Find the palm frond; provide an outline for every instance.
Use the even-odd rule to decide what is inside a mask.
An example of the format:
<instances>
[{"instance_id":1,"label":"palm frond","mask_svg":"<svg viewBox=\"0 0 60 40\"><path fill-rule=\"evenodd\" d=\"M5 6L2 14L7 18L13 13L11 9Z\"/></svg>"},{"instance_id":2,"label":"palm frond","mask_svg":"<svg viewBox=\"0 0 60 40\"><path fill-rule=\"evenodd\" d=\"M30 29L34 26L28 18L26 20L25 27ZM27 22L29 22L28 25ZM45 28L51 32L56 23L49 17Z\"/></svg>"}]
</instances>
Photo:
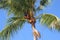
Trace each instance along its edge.
<instances>
[{"instance_id":1,"label":"palm frond","mask_svg":"<svg viewBox=\"0 0 60 40\"><path fill-rule=\"evenodd\" d=\"M10 5L9 4L11 0L0 0L0 8L5 8L5 9L9 7Z\"/></svg>"},{"instance_id":2,"label":"palm frond","mask_svg":"<svg viewBox=\"0 0 60 40\"><path fill-rule=\"evenodd\" d=\"M8 39L10 36L11 35L19 29L23 27L22 26L25 22L25 20L17 19L15 19L15 20L5 27L0 33L0 38L3 40L8 40ZM13 17L12 19L14 19Z\"/></svg>"},{"instance_id":3,"label":"palm frond","mask_svg":"<svg viewBox=\"0 0 60 40\"><path fill-rule=\"evenodd\" d=\"M28 9L33 9L34 7L35 0L22 0L24 1L20 0L12 0L11 2L11 6L9 11L11 11L15 14L13 15L18 15L19 16L20 14L20 17L22 13L23 15L24 11L26 11Z\"/></svg>"},{"instance_id":4,"label":"palm frond","mask_svg":"<svg viewBox=\"0 0 60 40\"><path fill-rule=\"evenodd\" d=\"M58 19L58 20L55 24L55 29L60 30L60 19Z\"/></svg>"},{"instance_id":5,"label":"palm frond","mask_svg":"<svg viewBox=\"0 0 60 40\"><path fill-rule=\"evenodd\" d=\"M59 22L60 21L59 18L56 17L57 17L51 14L43 14L41 15L41 19L40 19L41 24L47 25L50 28L60 29L60 22ZM59 21L58 20L59 20Z\"/></svg>"},{"instance_id":6,"label":"palm frond","mask_svg":"<svg viewBox=\"0 0 60 40\"><path fill-rule=\"evenodd\" d=\"M41 10L49 4L51 0L40 0L40 6L36 9Z\"/></svg>"},{"instance_id":7,"label":"palm frond","mask_svg":"<svg viewBox=\"0 0 60 40\"><path fill-rule=\"evenodd\" d=\"M8 19L8 22L12 22L17 20L18 19L21 21L25 21L27 20L23 17L12 17Z\"/></svg>"},{"instance_id":8,"label":"palm frond","mask_svg":"<svg viewBox=\"0 0 60 40\"><path fill-rule=\"evenodd\" d=\"M49 0L41 0L40 3L40 5L45 6L49 3Z\"/></svg>"},{"instance_id":9,"label":"palm frond","mask_svg":"<svg viewBox=\"0 0 60 40\"><path fill-rule=\"evenodd\" d=\"M15 15L16 16L21 16L24 12L25 11L28 9L32 9L33 10L34 9L34 5L36 0L22 0L24 1L20 0L1 0L0 3L0 8L6 8L7 7L10 13L9 12L9 16L11 13Z\"/></svg>"}]
</instances>

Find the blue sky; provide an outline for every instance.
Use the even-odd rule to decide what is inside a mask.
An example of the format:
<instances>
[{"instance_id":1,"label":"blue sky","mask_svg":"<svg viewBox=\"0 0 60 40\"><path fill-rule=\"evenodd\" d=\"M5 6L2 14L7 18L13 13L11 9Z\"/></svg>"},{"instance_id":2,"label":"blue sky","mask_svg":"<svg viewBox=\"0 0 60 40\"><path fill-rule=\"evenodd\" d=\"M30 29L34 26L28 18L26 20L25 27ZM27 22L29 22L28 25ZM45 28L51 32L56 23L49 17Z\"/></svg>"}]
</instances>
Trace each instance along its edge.
<instances>
[{"instance_id":1,"label":"blue sky","mask_svg":"<svg viewBox=\"0 0 60 40\"><path fill-rule=\"evenodd\" d=\"M41 36L42 37L38 39L41 40L60 40L60 32L59 32L55 30L51 30L46 27L45 27L38 22L36 24L36 29L40 32ZM11 37L11 40L33 40L33 38L32 29L30 24L27 23L22 26L24 26L21 30L17 30L19 31L15 34L13 34L15 35ZM43 12L56 15L56 16L60 18L60 0L52 0L51 4L49 6L48 4L48 8L47 6L43 11ZM7 18L7 12L9 11L2 9L0 9L0 31L3 29L6 24L8 16Z\"/></svg>"}]
</instances>

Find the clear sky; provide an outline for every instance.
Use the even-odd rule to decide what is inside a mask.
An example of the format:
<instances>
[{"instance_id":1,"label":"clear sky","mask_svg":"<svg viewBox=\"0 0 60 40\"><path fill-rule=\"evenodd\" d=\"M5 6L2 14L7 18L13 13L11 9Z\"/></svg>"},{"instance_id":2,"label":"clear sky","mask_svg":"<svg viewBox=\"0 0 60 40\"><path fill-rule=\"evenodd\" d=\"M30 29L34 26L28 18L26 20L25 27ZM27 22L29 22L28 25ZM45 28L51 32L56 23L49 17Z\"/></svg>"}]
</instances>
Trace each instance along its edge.
<instances>
[{"instance_id":1,"label":"clear sky","mask_svg":"<svg viewBox=\"0 0 60 40\"><path fill-rule=\"evenodd\" d=\"M55 30L51 30L47 28L49 27L45 27L38 22L36 24L36 29L40 32L41 36L42 37L38 39L41 40L60 40L60 32L59 32ZM11 37L11 40L33 40L32 29L30 24L27 23L22 26L24 26L21 30L17 30L19 31L15 34L13 35L15 36ZM43 11L43 12L53 14L59 17L60 19L60 0L52 0L51 4L49 6L48 4L48 8L47 6ZM6 24L8 16L7 18L7 12L9 11L1 9L0 10L0 31L3 29Z\"/></svg>"}]
</instances>

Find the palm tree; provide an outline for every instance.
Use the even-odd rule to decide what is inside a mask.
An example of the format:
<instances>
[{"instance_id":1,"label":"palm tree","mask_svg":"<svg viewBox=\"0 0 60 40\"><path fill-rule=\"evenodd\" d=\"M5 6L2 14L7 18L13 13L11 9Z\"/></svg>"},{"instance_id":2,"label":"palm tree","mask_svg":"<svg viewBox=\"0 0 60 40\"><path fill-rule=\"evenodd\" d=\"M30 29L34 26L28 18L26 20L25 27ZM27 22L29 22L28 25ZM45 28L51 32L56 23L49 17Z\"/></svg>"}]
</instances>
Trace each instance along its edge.
<instances>
[{"instance_id":1,"label":"palm tree","mask_svg":"<svg viewBox=\"0 0 60 40\"><path fill-rule=\"evenodd\" d=\"M32 26L33 33L34 39L35 40L36 40L40 37L40 33L36 30L35 25L37 19L39 19L39 22L44 25L46 25L50 28L54 28L58 30L60 30L60 19L54 15L50 14L40 14L37 16L35 15L37 11L43 10L43 7L45 7L49 4L49 0L39 0L40 2L40 4L36 9L35 4L37 0L0 0L0 8L7 9L9 11L8 14L9 15L13 14L13 16L8 19L8 23L6 27L0 32L0 39L3 40L9 40L9 37L15 32L19 29L21 29L23 24L25 24L25 22L27 22L31 24Z\"/></svg>"}]
</instances>

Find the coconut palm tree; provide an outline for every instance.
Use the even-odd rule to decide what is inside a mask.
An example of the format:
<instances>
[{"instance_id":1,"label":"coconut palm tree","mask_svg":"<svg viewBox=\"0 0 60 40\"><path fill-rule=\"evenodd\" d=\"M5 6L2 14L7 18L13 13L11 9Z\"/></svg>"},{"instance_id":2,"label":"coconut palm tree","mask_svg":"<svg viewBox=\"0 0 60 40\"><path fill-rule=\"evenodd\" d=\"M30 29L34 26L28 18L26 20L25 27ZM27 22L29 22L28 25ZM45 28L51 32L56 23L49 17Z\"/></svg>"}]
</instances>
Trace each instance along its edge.
<instances>
[{"instance_id":1,"label":"coconut palm tree","mask_svg":"<svg viewBox=\"0 0 60 40\"><path fill-rule=\"evenodd\" d=\"M3 40L9 40L10 36L14 34L13 33L17 31L19 29L21 29L23 24L25 24L25 22L27 22L31 24L32 26L33 33L34 39L35 40L36 40L40 37L40 33L36 30L35 25L37 19L39 19L39 22L44 25L46 25L50 28L54 28L58 30L60 30L60 19L54 15L50 14L40 14L37 16L36 17L36 12L42 10L43 10L43 8L47 6L49 4L49 0L39 0L40 2L40 4L36 9L35 4L37 0L0 0L0 9L3 8L3 9L7 9L8 11L8 15L12 16L10 15L13 14L13 16L8 19L8 23L6 27L0 32L0 39Z\"/></svg>"}]
</instances>

